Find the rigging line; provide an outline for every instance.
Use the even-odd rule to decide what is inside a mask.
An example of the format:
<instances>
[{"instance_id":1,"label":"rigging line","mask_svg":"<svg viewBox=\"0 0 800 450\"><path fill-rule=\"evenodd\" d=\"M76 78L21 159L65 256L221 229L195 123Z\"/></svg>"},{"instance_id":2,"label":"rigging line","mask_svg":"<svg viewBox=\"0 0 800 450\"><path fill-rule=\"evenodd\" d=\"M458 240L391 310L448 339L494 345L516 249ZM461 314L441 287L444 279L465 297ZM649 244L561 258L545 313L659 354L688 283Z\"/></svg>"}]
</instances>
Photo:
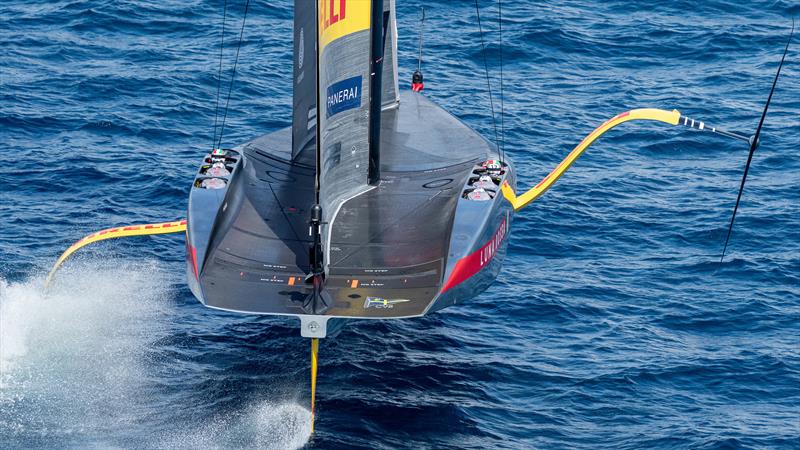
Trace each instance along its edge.
<instances>
[{"instance_id":1,"label":"rigging line","mask_svg":"<svg viewBox=\"0 0 800 450\"><path fill-rule=\"evenodd\" d=\"M720 265L724 260L725 253L730 240L736 215L742 196L743 191L748 173L753 157L755 151L759 145L760 134L778 81L795 29L795 21L792 17L792 28L781 59L768 97L765 105L757 128L754 135L750 139L750 147L748 156L733 212L727 233L725 242L722 254L720 258Z\"/></svg>"},{"instance_id":2,"label":"rigging line","mask_svg":"<svg viewBox=\"0 0 800 450\"><path fill-rule=\"evenodd\" d=\"M223 56L224 40L227 11L227 0L224 1L222 28L219 57L219 63L217 81L217 86L215 106L214 127L212 145L212 151L215 146L217 141L217 135L218 115L221 86L221 77Z\"/></svg>"},{"instance_id":3,"label":"rigging line","mask_svg":"<svg viewBox=\"0 0 800 450\"><path fill-rule=\"evenodd\" d=\"M500 76L500 124L501 122L500 130L501 146L500 150L501 154L501 164L505 161L504 150L505 145L504 126L504 94L503 71L503 49L502 26L502 0L498 0L498 13L499 35L500 45L499 54Z\"/></svg>"},{"instance_id":4,"label":"rigging line","mask_svg":"<svg viewBox=\"0 0 800 450\"><path fill-rule=\"evenodd\" d=\"M499 142L497 126L493 102L493 98L489 75L488 68L488 64L486 56L485 46L479 10L478 0L475 0L475 6L481 42L482 53L484 64L487 86L489 93L490 105L494 129L495 141L498 151L500 147Z\"/></svg>"},{"instance_id":5,"label":"rigging line","mask_svg":"<svg viewBox=\"0 0 800 450\"><path fill-rule=\"evenodd\" d=\"M234 82L242 41L246 21L250 0L247 0L245 6L237 49L231 77L222 121L220 129L219 138L217 148L221 148L221 146L225 124L227 116L228 108L231 96L232 88Z\"/></svg>"}]
</instances>

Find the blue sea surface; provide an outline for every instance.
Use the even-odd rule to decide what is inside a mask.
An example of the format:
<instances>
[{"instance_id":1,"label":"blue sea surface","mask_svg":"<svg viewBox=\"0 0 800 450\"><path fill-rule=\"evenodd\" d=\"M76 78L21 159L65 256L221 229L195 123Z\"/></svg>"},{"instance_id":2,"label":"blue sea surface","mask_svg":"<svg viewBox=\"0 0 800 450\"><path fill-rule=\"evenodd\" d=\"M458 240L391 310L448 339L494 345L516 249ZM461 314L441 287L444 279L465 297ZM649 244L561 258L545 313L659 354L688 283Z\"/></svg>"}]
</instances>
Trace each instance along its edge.
<instances>
[{"instance_id":1,"label":"blue sea surface","mask_svg":"<svg viewBox=\"0 0 800 450\"><path fill-rule=\"evenodd\" d=\"M420 319L352 322L335 338L321 341L316 432L309 441L309 341L300 337L296 320L233 314L203 308L185 286L184 240L179 234L112 241L91 246L65 265L48 296L43 294L43 278L61 251L87 233L112 226L184 219L193 174L212 144L223 0L59 0L44 2L5 0L0 5L0 447L5 448L501 448L800 448L800 38L791 48L754 158L725 262L718 262L747 156L747 145L709 134L653 123L627 123L602 137L547 194L516 215L504 268L495 285L472 301ZM784 1L630 1L503 2L503 44L499 38L496 1L479 0L499 128L500 49L504 63L502 128L506 152L516 165L521 190L537 183L593 128L619 112L638 107L675 108L707 123L747 134L754 132L798 4ZM469 2L398 0L400 87L408 90L416 61L420 8L425 5L424 94L493 140L494 134L474 4ZM229 147L291 124L292 0L251 2L222 142ZM233 64L245 0L229 0L223 63L223 96Z\"/></svg>"}]
</instances>

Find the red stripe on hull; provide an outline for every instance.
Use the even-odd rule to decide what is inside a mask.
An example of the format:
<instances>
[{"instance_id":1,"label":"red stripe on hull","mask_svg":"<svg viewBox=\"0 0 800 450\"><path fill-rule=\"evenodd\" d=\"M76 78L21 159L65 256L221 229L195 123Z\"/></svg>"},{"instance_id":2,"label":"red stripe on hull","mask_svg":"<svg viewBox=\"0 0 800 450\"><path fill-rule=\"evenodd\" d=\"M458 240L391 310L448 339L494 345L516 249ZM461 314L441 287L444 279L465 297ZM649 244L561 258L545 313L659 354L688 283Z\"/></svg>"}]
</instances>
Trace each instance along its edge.
<instances>
[{"instance_id":1,"label":"red stripe on hull","mask_svg":"<svg viewBox=\"0 0 800 450\"><path fill-rule=\"evenodd\" d=\"M452 288L465 281L480 271L491 261L507 234L507 219L504 218L491 239L487 242L479 249L471 254L460 259L456 263L451 274L440 293L443 293Z\"/></svg>"},{"instance_id":2,"label":"red stripe on hull","mask_svg":"<svg viewBox=\"0 0 800 450\"><path fill-rule=\"evenodd\" d=\"M199 274L197 262L196 248L187 242L188 257L190 258L190 262L192 265L196 279L199 281Z\"/></svg>"}]
</instances>

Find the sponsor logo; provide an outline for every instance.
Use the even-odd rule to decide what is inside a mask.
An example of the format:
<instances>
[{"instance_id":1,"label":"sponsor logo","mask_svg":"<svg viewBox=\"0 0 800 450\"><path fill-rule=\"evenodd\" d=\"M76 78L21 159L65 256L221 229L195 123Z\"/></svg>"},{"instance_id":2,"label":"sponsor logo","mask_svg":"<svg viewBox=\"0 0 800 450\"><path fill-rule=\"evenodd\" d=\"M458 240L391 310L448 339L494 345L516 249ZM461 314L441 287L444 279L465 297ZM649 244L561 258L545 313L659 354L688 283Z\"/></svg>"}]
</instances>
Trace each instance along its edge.
<instances>
[{"instance_id":1,"label":"sponsor logo","mask_svg":"<svg viewBox=\"0 0 800 450\"><path fill-rule=\"evenodd\" d=\"M320 10L319 8L320 21L323 25L323 30L327 29L332 25L336 24L340 20L346 20L347 4L347 0L322 0Z\"/></svg>"},{"instance_id":2,"label":"sponsor logo","mask_svg":"<svg viewBox=\"0 0 800 450\"><path fill-rule=\"evenodd\" d=\"M507 220L504 218L499 227L490 241L479 250L479 257L480 267L482 267L491 260L500 246L506 235L507 229Z\"/></svg>"},{"instance_id":3,"label":"sponsor logo","mask_svg":"<svg viewBox=\"0 0 800 450\"><path fill-rule=\"evenodd\" d=\"M305 43L304 30L302 27L299 34L298 57L298 70L303 68L305 48Z\"/></svg>"},{"instance_id":4,"label":"sponsor logo","mask_svg":"<svg viewBox=\"0 0 800 450\"><path fill-rule=\"evenodd\" d=\"M367 30L370 26L370 18L371 2L362 0L318 0L318 22L320 53L331 42L344 36L363 30Z\"/></svg>"},{"instance_id":5,"label":"sponsor logo","mask_svg":"<svg viewBox=\"0 0 800 450\"><path fill-rule=\"evenodd\" d=\"M508 233L510 221L510 215L508 212L503 219L490 240L484 244L481 248L457 261L447 281L440 292L444 292L463 282L480 271L493 259Z\"/></svg>"},{"instance_id":6,"label":"sponsor logo","mask_svg":"<svg viewBox=\"0 0 800 450\"><path fill-rule=\"evenodd\" d=\"M360 75L337 82L329 86L326 91L326 118L346 110L361 107L361 93L362 77Z\"/></svg>"},{"instance_id":7,"label":"sponsor logo","mask_svg":"<svg viewBox=\"0 0 800 450\"><path fill-rule=\"evenodd\" d=\"M392 309L395 304L408 302L411 300L405 299L387 299L376 297L367 297L364 304L364 309L374 308L381 309Z\"/></svg>"}]
</instances>

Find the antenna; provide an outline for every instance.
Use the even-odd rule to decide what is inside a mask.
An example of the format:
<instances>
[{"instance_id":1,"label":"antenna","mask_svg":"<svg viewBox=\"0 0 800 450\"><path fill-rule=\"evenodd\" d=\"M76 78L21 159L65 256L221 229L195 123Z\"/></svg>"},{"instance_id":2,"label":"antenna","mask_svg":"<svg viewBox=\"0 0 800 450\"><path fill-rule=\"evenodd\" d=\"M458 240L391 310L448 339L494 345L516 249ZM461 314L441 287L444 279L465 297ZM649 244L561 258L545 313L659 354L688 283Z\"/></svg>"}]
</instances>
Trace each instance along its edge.
<instances>
[{"instance_id":1,"label":"antenna","mask_svg":"<svg viewBox=\"0 0 800 450\"><path fill-rule=\"evenodd\" d=\"M412 90L415 92L419 92L423 90L424 86L423 80L424 82L423 76L421 70L422 58L423 38L424 26L425 14L425 10L424 5L421 9L422 11L422 15L420 21L419 37L418 52L418 65L417 69L412 76Z\"/></svg>"}]
</instances>

